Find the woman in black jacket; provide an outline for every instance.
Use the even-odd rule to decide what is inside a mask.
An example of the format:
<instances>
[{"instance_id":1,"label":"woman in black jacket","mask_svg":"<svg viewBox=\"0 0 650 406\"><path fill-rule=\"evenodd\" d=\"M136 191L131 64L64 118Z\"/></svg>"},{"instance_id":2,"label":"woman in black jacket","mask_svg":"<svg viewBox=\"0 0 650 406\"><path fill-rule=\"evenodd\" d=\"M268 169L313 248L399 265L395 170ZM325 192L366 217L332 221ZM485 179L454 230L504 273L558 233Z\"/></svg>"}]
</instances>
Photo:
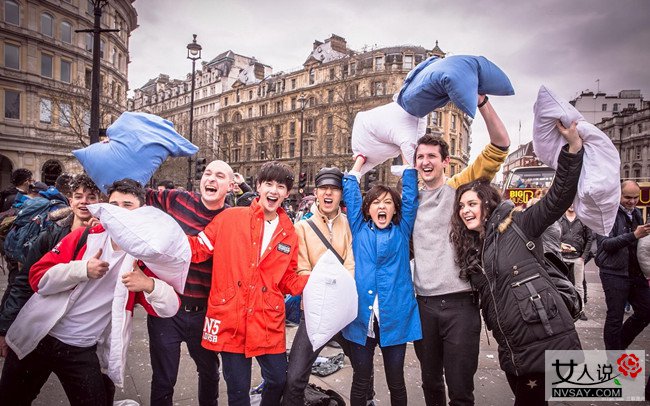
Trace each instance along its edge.
<instances>
[{"instance_id":1,"label":"woman in black jacket","mask_svg":"<svg viewBox=\"0 0 650 406\"><path fill-rule=\"evenodd\" d=\"M471 182L457 189L450 237L461 269L461 278L469 279L479 295L482 312L487 328L491 330L499 346L499 359L515 397L515 405L544 405L544 351L552 349L561 350L580 350L581 346L572 318L561 297L541 271L541 265L534 254L527 249L525 240L534 242L539 258L543 258L541 236L546 228L560 218L572 202L577 191L583 156L582 142L576 130L576 122L568 129L557 125L568 144L563 147L559 157L555 180L548 193L538 203L523 211L515 208L511 201L502 201L500 194L484 179ZM515 232L514 222L523 232L523 237Z\"/></svg>"}]
</instances>

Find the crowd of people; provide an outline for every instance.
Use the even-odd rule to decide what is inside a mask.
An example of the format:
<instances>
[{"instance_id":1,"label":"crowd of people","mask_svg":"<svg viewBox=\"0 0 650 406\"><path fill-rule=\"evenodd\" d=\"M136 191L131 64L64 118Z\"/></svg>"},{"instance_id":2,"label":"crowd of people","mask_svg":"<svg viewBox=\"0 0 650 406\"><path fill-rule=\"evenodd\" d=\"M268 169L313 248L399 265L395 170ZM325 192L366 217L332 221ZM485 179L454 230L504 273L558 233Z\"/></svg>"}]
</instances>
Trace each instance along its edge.
<instances>
[{"instance_id":1,"label":"crowd of people","mask_svg":"<svg viewBox=\"0 0 650 406\"><path fill-rule=\"evenodd\" d=\"M0 381L0 404L29 405L53 371L59 379L72 405L110 404L125 367L124 355L130 336L129 316L137 303L146 309L152 372L150 400L152 405L172 405L179 368L181 342L185 342L198 374L198 404L217 405L221 367L230 405L250 405L252 357L260 364L263 380L261 405L302 405L311 367L323 348L312 348L302 316L287 358L284 296L300 296L321 256L331 250L356 283L359 310L354 320L333 337L350 359L353 371L349 397L353 406L372 404L375 384L373 358L379 346L392 406L409 404L403 368L407 343L413 341L421 372L423 396L427 405L474 405L474 378L478 365L481 317L499 345L499 360L518 405L544 405L544 351L581 349L574 318L555 288L548 284L540 250L554 252L572 267L571 278L585 303L584 265L592 256L594 241L607 307L603 346L609 350L625 350L650 322L650 289L636 258L636 242L650 233L636 207L640 190L633 180L622 183L621 205L611 234L594 236L572 211L585 150L575 125L557 127L567 143L559 155L555 181L544 196L524 210L503 199L490 182L506 158L510 141L503 123L485 96L479 96L479 108L491 140L467 168L450 178L444 174L450 160L449 147L442 138L428 134L417 140L412 168L402 168L401 190L377 184L361 195L360 180L366 156L354 156L347 174L334 167L322 168L315 177L313 204L298 208L295 224L293 208L284 210L295 179L289 166L276 162L264 163L251 186L224 161L213 161L205 168L197 193L185 191L164 180L151 190L130 179L117 180L109 187L105 202L131 210L153 205L175 219L187 236L193 256L183 292L176 292L141 261L130 256L110 238L100 221L92 216L87 206L102 201L100 190L86 174L63 178L54 186L39 185L25 168L12 173L12 187L2 194L2 215L11 230L30 199L46 199L48 220L28 243L24 259L5 251L10 279L0 307L0 355L6 358ZM624 321L625 306L629 302L635 312ZM5 244L14 234L6 233Z\"/></svg>"}]
</instances>

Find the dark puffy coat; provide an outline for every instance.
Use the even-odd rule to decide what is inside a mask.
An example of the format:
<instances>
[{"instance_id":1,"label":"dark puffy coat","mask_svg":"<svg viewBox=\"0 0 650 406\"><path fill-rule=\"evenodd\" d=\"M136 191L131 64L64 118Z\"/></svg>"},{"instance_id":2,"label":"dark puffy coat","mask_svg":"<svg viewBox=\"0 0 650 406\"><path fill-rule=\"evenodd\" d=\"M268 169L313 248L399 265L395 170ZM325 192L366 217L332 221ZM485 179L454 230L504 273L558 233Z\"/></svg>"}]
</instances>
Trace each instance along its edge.
<instances>
[{"instance_id":1,"label":"dark puffy coat","mask_svg":"<svg viewBox=\"0 0 650 406\"><path fill-rule=\"evenodd\" d=\"M49 214L49 219L54 222L40 234L28 252L24 266L18 273L13 282L7 288L7 292L4 302L0 308L0 336L5 336L9 328L24 305L34 293L29 283L29 271L32 265L40 260L44 254L48 252L58 244L66 235L70 233L74 215L71 208L63 208Z\"/></svg>"},{"instance_id":2,"label":"dark puffy coat","mask_svg":"<svg viewBox=\"0 0 650 406\"><path fill-rule=\"evenodd\" d=\"M592 231L586 226L576 217L572 223L565 215L560 218L559 222L562 231L561 236L561 242L572 246L577 250L574 252L563 252L561 257L568 259L574 259L580 257L586 261L589 255L591 248L593 237Z\"/></svg>"},{"instance_id":3,"label":"dark puffy coat","mask_svg":"<svg viewBox=\"0 0 650 406\"><path fill-rule=\"evenodd\" d=\"M514 221L529 239L534 242L539 256L543 257L541 236L546 229L561 216L571 204L575 195L582 164L583 150L575 154L569 154L565 146L559 157L556 178L547 195L534 205L524 211L515 210L512 201L502 202L493 212L486 223L486 230L482 255L483 271L471 275L471 282L480 295L480 303L484 319L499 345L500 367L507 372L519 376L532 373L542 373L544 369L544 351L548 349L573 350L582 349L575 329L573 320L561 297L547 277L536 257L527 249L524 242L510 225ZM531 299L532 294L526 285L513 285L528 278L540 297L549 321L547 328L543 325ZM549 335L548 325L552 331Z\"/></svg>"},{"instance_id":4,"label":"dark puffy coat","mask_svg":"<svg viewBox=\"0 0 650 406\"><path fill-rule=\"evenodd\" d=\"M637 207L632 213L632 219L630 220L623 208L619 206L614 225L608 236L597 235L597 251L595 259L596 264L602 273L626 276L629 276L630 271L636 274L640 272L636 255L638 239L634 236L634 232L638 226L644 224L642 217L641 212ZM629 260L633 261L632 265Z\"/></svg>"}]
</instances>

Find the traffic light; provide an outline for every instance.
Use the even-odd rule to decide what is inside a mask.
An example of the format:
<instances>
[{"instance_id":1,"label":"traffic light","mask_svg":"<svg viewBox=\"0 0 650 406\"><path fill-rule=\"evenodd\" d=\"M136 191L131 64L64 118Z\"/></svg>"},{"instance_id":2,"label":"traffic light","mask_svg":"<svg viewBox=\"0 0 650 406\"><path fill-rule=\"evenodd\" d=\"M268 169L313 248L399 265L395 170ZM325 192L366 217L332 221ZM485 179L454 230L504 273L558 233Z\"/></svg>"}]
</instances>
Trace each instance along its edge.
<instances>
[{"instance_id":1,"label":"traffic light","mask_svg":"<svg viewBox=\"0 0 650 406\"><path fill-rule=\"evenodd\" d=\"M206 158L196 158L195 165L195 179L197 180L201 180L204 171L205 171L207 162Z\"/></svg>"},{"instance_id":2,"label":"traffic light","mask_svg":"<svg viewBox=\"0 0 650 406\"><path fill-rule=\"evenodd\" d=\"M371 170L367 172L365 176L364 187L365 191L368 191L374 184L378 179L378 173L377 169L371 169Z\"/></svg>"},{"instance_id":3,"label":"traffic light","mask_svg":"<svg viewBox=\"0 0 650 406\"><path fill-rule=\"evenodd\" d=\"M299 175L299 181L298 186L299 184L299 189L303 189L306 187L307 181L307 175L305 172L301 172Z\"/></svg>"}]
</instances>

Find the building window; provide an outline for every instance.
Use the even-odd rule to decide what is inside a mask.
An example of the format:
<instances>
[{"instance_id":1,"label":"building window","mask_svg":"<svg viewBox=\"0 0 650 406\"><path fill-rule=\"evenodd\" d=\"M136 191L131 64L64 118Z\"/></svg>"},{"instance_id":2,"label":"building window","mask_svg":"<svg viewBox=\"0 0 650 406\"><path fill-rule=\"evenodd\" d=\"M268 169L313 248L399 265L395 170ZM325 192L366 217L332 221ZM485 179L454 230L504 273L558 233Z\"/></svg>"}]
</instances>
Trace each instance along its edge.
<instances>
[{"instance_id":1,"label":"building window","mask_svg":"<svg viewBox=\"0 0 650 406\"><path fill-rule=\"evenodd\" d=\"M20 68L20 47L8 43L4 43L4 66L7 68L19 70Z\"/></svg>"},{"instance_id":2,"label":"building window","mask_svg":"<svg viewBox=\"0 0 650 406\"><path fill-rule=\"evenodd\" d=\"M294 78L292 79L291 80L291 88L292 90L296 88L296 79Z\"/></svg>"},{"instance_id":3,"label":"building window","mask_svg":"<svg viewBox=\"0 0 650 406\"><path fill-rule=\"evenodd\" d=\"M333 131L333 116L328 116L326 122L327 131L328 133L332 133Z\"/></svg>"},{"instance_id":4,"label":"building window","mask_svg":"<svg viewBox=\"0 0 650 406\"><path fill-rule=\"evenodd\" d=\"M292 120L289 124L289 135L291 136L295 136L296 127L296 123L293 121Z\"/></svg>"},{"instance_id":5,"label":"building window","mask_svg":"<svg viewBox=\"0 0 650 406\"><path fill-rule=\"evenodd\" d=\"M312 85L315 83L315 73L314 68L311 68L309 71L309 84Z\"/></svg>"},{"instance_id":6,"label":"building window","mask_svg":"<svg viewBox=\"0 0 650 406\"><path fill-rule=\"evenodd\" d=\"M5 90L4 105L4 117L8 119L20 119L20 93L15 91Z\"/></svg>"},{"instance_id":7,"label":"building window","mask_svg":"<svg viewBox=\"0 0 650 406\"><path fill-rule=\"evenodd\" d=\"M457 124L457 116L454 114L452 114L451 117L451 130L454 131L456 130Z\"/></svg>"},{"instance_id":8,"label":"building window","mask_svg":"<svg viewBox=\"0 0 650 406\"><path fill-rule=\"evenodd\" d=\"M239 103L240 101L240 91L238 88L236 91L236 103Z\"/></svg>"},{"instance_id":9,"label":"building window","mask_svg":"<svg viewBox=\"0 0 650 406\"><path fill-rule=\"evenodd\" d=\"M333 152L333 141L332 137L327 137L326 142L326 154L332 154Z\"/></svg>"},{"instance_id":10,"label":"building window","mask_svg":"<svg viewBox=\"0 0 650 406\"><path fill-rule=\"evenodd\" d=\"M451 156L455 156L456 154L456 139L452 137L451 139L450 137L450 154Z\"/></svg>"},{"instance_id":11,"label":"building window","mask_svg":"<svg viewBox=\"0 0 650 406\"><path fill-rule=\"evenodd\" d=\"M62 103L60 106L59 124L63 127L70 127L71 118L71 106L68 104Z\"/></svg>"},{"instance_id":12,"label":"building window","mask_svg":"<svg viewBox=\"0 0 650 406\"><path fill-rule=\"evenodd\" d=\"M313 97L309 97L308 102L308 107L316 107L316 101L315 97L311 96Z\"/></svg>"},{"instance_id":13,"label":"building window","mask_svg":"<svg viewBox=\"0 0 650 406\"><path fill-rule=\"evenodd\" d=\"M229 98L228 97L224 97L224 106L228 106L229 102Z\"/></svg>"},{"instance_id":14,"label":"building window","mask_svg":"<svg viewBox=\"0 0 650 406\"><path fill-rule=\"evenodd\" d=\"M248 99L249 101L253 99L253 91L251 90L249 90L248 95Z\"/></svg>"},{"instance_id":15,"label":"building window","mask_svg":"<svg viewBox=\"0 0 650 406\"><path fill-rule=\"evenodd\" d=\"M41 33L46 36L51 37L53 36L53 18L50 14L46 13L42 13L44 14L41 14Z\"/></svg>"},{"instance_id":16,"label":"building window","mask_svg":"<svg viewBox=\"0 0 650 406\"><path fill-rule=\"evenodd\" d=\"M404 55L403 60L403 69L409 69L409 70L413 68L413 55Z\"/></svg>"},{"instance_id":17,"label":"building window","mask_svg":"<svg viewBox=\"0 0 650 406\"><path fill-rule=\"evenodd\" d=\"M289 144L289 158L293 158L295 155L295 142L293 141L292 140Z\"/></svg>"},{"instance_id":18,"label":"building window","mask_svg":"<svg viewBox=\"0 0 650 406\"><path fill-rule=\"evenodd\" d=\"M253 116L253 109L254 108L250 107L248 109L248 118L252 118Z\"/></svg>"},{"instance_id":19,"label":"building window","mask_svg":"<svg viewBox=\"0 0 650 406\"><path fill-rule=\"evenodd\" d=\"M71 44L72 42L72 29L71 25L67 22L62 22L61 25L61 41L65 43Z\"/></svg>"},{"instance_id":20,"label":"building window","mask_svg":"<svg viewBox=\"0 0 650 406\"><path fill-rule=\"evenodd\" d=\"M94 5L92 0L87 0L86 9L86 13L92 15L94 14Z\"/></svg>"},{"instance_id":21,"label":"building window","mask_svg":"<svg viewBox=\"0 0 650 406\"><path fill-rule=\"evenodd\" d=\"M266 146L264 145L260 145L259 148L259 159L262 160L266 160Z\"/></svg>"},{"instance_id":22,"label":"building window","mask_svg":"<svg viewBox=\"0 0 650 406\"><path fill-rule=\"evenodd\" d=\"M296 104L297 100L296 97L292 97L290 101L290 108L291 110L295 110L296 108Z\"/></svg>"},{"instance_id":23,"label":"building window","mask_svg":"<svg viewBox=\"0 0 650 406\"><path fill-rule=\"evenodd\" d=\"M86 33L85 38L85 47L86 51L91 52L92 52L93 48L93 38L92 34L88 33Z\"/></svg>"},{"instance_id":24,"label":"building window","mask_svg":"<svg viewBox=\"0 0 650 406\"><path fill-rule=\"evenodd\" d=\"M351 62L349 66L349 72L350 76L352 76L356 74L356 62Z\"/></svg>"},{"instance_id":25,"label":"building window","mask_svg":"<svg viewBox=\"0 0 650 406\"><path fill-rule=\"evenodd\" d=\"M328 89L328 103L330 103L330 104L334 102L334 90L330 89L329 91Z\"/></svg>"},{"instance_id":26,"label":"building window","mask_svg":"<svg viewBox=\"0 0 650 406\"><path fill-rule=\"evenodd\" d=\"M274 128L275 130L275 136L276 138L280 138L281 136L281 126L280 124L276 124Z\"/></svg>"},{"instance_id":27,"label":"building window","mask_svg":"<svg viewBox=\"0 0 650 406\"><path fill-rule=\"evenodd\" d=\"M605 102L604 104L602 104L601 108L602 110L600 111L607 111L607 105Z\"/></svg>"},{"instance_id":28,"label":"building window","mask_svg":"<svg viewBox=\"0 0 650 406\"><path fill-rule=\"evenodd\" d=\"M354 84L349 87L349 100L356 100L358 96L358 84Z\"/></svg>"},{"instance_id":29,"label":"building window","mask_svg":"<svg viewBox=\"0 0 650 406\"><path fill-rule=\"evenodd\" d=\"M85 86L87 89L91 89L92 79L92 69L90 68L86 68L85 71L84 82L85 80Z\"/></svg>"},{"instance_id":30,"label":"building window","mask_svg":"<svg viewBox=\"0 0 650 406\"><path fill-rule=\"evenodd\" d=\"M238 149L234 149L233 152L233 162L237 162L240 161L240 150Z\"/></svg>"},{"instance_id":31,"label":"building window","mask_svg":"<svg viewBox=\"0 0 650 406\"><path fill-rule=\"evenodd\" d=\"M260 135L259 139L261 140L264 140L265 138L265 127L260 127L259 130L259 137Z\"/></svg>"},{"instance_id":32,"label":"building window","mask_svg":"<svg viewBox=\"0 0 650 406\"><path fill-rule=\"evenodd\" d=\"M628 103L628 106L626 107L631 108L635 108L635 104L633 103Z\"/></svg>"},{"instance_id":33,"label":"building window","mask_svg":"<svg viewBox=\"0 0 650 406\"><path fill-rule=\"evenodd\" d=\"M71 82L71 61L61 60L61 67L60 78L62 82L69 83Z\"/></svg>"},{"instance_id":34,"label":"building window","mask_svg":"<svg viewBox=\"0 0 650 406\"><path fill-rule=\"evenodd\" d=\"M614 103L613 106L613 107L612 111L614 112L618 112L618 103Z\"/></svg>"},{"instance_id":35,"label":"building window","mask_svg":"<svg viewBox=\"0 0 650 406\"><path fill-rule=\"evenodd\" d=\"M352 152L352 139L351 135L347 137L347 148L346 152L349 154L353 153Z\"/></svg>"},{"instance_id":36,"label":"building window","mask_svg":"<svg viewBox=\"0 0 650 406\"><path fill-rule=\"evenodd\" d=\"M306 120L306 132L309 133L313 133L315 130L315 120L312 118L310 118Z\"/></svg>"},{"instance_id":37,"label":"building window","mask_svg":"<svg viewBox=\"0 0 650 406\"><path fill-rule=\"evenodd\" d=\"M265 116L267 113L267 108L266 104L259 106L260 116Z\"/></svg>"},{"instance_id":38,"label":"building window","mask_svg":"<svg viewBox=\"0 0 650 406\"><path fill-rule=\"evenodd\" d=\"M380 71L384 70L384 57L382 56L378 56L374 58L374 61L375 71Z\"/></svg>"},{"instance_id":39,"label":"building window","mask_svg":"<svg viewBox=\"0 0 650 406\"><path fill-rule=\"evenodd\" d=\"M247 148L246 146L246 150L245 159L246 161L250 161L251 159L252 153L252 149L249 145Z\"/></svg>"},{"instance_id":40,"label":"building window","mask_svg":"<svg viewBox=\"0 0 650 406\"><path fill-rule=\"evenodd\" d=\"M384 82L376 81L372 83L372 94L375 96L381 96L385 95L385 86Z\"/></svg>"},{"instance_id":41,"label":"building window","mask_svg":"<svg viewBox=\"0 0 650 406\"><path fill-rule=\"evenodd\" d=\"M329 78L330 80L334 80L335 78L335 70L334 68L330 68L329 71Z\"/></svg>"},{"instance_id":42,"label":"building window","mask_svg":"<svg viewBox=\"0 0 650 406\"><path fill-rule=\"evenodd\" d=\"M283 105L282 101L277 101L276 104L276 113L281 113L283 109Z\"/></svg>"},{"instance_id":43,"label":"building window","mask_svg":"<svg viewBox=\"0 0 650 406\"><path fill-rule=\"evenodd\" d=\"M639 146L637 146L635 150L636 156L636 158L637 160L641 159L641 147Z\"/></svg>"},{"instance_id":44,"label":"building window","mask_svg":"<svg viewBox=\"0 0 650 406\"><path fill-rule=\"evenodd\" d=\"M280 143L276 143L274 147L274 157L275 159L279 159L282 158L282 144Z\"/></svg>"},{"instance_id":45,"label":"building window","mask_svg":"<svg viewBox=\"0 0 650 406\"><path fill-rule=\"evenodd\" d=\"M40 104L40 122L45 123L51 123L52 111L52 101L48 99L41 99Z\"/></svg>"},{"instance_id":46,"label":"building window","mask_svg":"<svg viewBox=\"0 0 650 406\"><path fill-rule=\"evenodd\" d=\"M104 57L105 42L106 41L102 40L100 42L100 58L103 59Z\"/></svg>"},{"instance_id":47,"label":"building window","mask_svg":"<svg viewBox=\"0 0 650 406\"><path fill-rule=\"evenodd\" d=\"M53 72L53 58L51 55L45 54L41 54L41 76L49 78L52 78Z\"/></svg>"},{"instance_id":48,"label":"building window","mask_svg":"<svg viewBox=\"0 0 650 406\"><path fill-rule=\"evenodd\" d=\"M9 0L5 0L5 4L4 11L5 9L4 22L15 25L19 25L19 20L20 10L17 2Z\"/></svg>"}]
</instances>

